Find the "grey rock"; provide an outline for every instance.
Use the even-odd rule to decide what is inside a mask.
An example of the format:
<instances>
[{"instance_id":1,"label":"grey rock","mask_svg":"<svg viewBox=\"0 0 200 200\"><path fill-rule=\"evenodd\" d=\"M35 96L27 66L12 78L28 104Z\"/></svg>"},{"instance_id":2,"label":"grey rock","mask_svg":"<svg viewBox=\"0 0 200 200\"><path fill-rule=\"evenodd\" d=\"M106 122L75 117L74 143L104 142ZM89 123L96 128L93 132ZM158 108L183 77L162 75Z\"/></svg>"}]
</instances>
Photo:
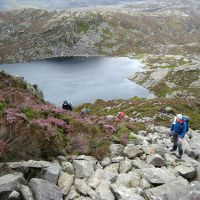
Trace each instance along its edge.
<instances>
[{"instance_id":1,"label":"grey rock","mask_svg":"<svg viewBox=\"0 0 200 200\"><path fill-rule=\"evenodd\" d=\"M115 156L117 157L112 157L111 159L112 163L118 163L123 160L124 160L124 157L122 156Z\"/></svg>"},{"instance_id":2,"label":"grey rock","mask_svg":"<svg viewBox=\"0 0 200 200\"><path fill-rule=\"evenodd\" d=\"M139 188L140 187L144 190L151 188L151 185L146 179L142 178L140 182Z\"/></svg>"},{"instance_id":3,"label":"grey rock","mask_svg":"<svg viewBox=\"0 0 200 200\"><path fill-rule=\"evenodd\" d=\"M103 169L98 169L88 178L87 183L91 188L96 189L100 183L106 179L105 173Z\"/></svg>"},{"instance_id":4,"label":"grey rock","mask_svg":"<svg viewBox=\"0 0 200 200\"><path fill-rule=\"evenodd\" d=\"M23 177L23 174L19 173L14 173L16 174L11 174L5 175L1 177L0 178L0 196L3 193L7 193L11 192L15 190L19 191L21 186L21 185L25 183L25 181Z\"/></svg>"},{"instance_id":5,"label":"grey rock","mask_svg":"<svg viewBox=\"0 0 200 200\"><path fill-rule=\"evenodd\" d=\"M188 180L191 180L195 178L197 174L197 170L192 166L189 165L185 163L182 163L177 166L175 168L176 171L180 173L179 174Z\"/></svg>"},{"instance_id":6,"label":"grey rock","mask_svg":"<svg viewBox=\"0 0 200 200\"><path fill-rule=\"evenodd\" d=\"M200 198L200 191L196 191L198 190L194 191L188 191L188 193L184 195L179 199L181 200L199 200Z\"/></svg>"},{"instance_id":7,"label":"grey rock","mask_svg":"<svg viewBox=\"0 0 200 200\"><path fill-rule=\"evenodd\" d=\"M111 159L108 157L105 158L101 161L100 162L103 167L107 166L111 164Z\"/></svg>"},{"instance_id":8,"label":"grey rock","mask_svg":"<svg viewBox=\"0 0 200 200\"><path fill-rule=\"evenodd\" d=\"M153 167L154 169L154 166L150 164L148 164L144 161L137 157L137 158L132 161L132 166L136 169L151 168Z\"/></svg>"},{"instance_id":9,"label":"grey rock","mask_svg":"<svg viewBox=\"0 0 200 200\"><path fill-rule=\"evenodd\" d=\"M176 166L174 165L176 165L176 161L177 157L175 155L171 155L166 153L164 156L166 165Z\"/></svg>"},{"instance_id":10,"label":"grey rock","mask_svg":"<svg viewBox=\"0 0 200 200\"><path fill-rule=\"evenodd\" d=\"M16 191L15 191L11 192L11 193L8 198L10 200L18 200L20 197L20 193Z\"/></svg>"},{"instance_id":11,"label":"grey rock","mask_svg":"<svg viewBox=\"0 0 200 200\"><path fill-rule=\"evenodd\" d=\"M99 169L103 169L103 166L99 163L101 162L97 162L96 167L95 165L95 170Z\"/></svg>"},{"instance_id":12,"label":"grey rock","mask_svg":"<svg viewBox=\"0 0 200 200\"><path fill-rule=\"evenodd\" d=\"M115 156L121 156L123 152L124 148L124 146L120 144L111 144L110 147L110 152L112 157Z\"/></svg>"},{"instance_id":13,"label":"grey rock","mask_svg":"<svg viewBox=\"0 0 200 200\"><path fill-rule=\"evenodd\" d=\"M200 181L200 163L195 169L197 170L197 174L196 179L198 181Z\"/></svg>"},{"instance_id":14,"label":"grey rock","mask_svg":"<svg viewBox=\"0 0 200 200\"><path fill-rule=\"evenodd\" d=\"M117 185L122 185L128 188L132 187L130 186L130 182L132 179L130 172L128 174L124 173L125 174L119 174L115 183Z\"/></svg>"},{"instance_id":15,"label":"grey rock","mask_svg":"<svg viewBox=\"0 0 200 200\"><path fill-rule=\"evenodd\" d=\"M69 174L74 174L75 173L74 170L73 165L69 162L64 161L62 162L61 163L62 169L63 171L68 173Z\"/></svg>"},{"instance_id":16,"label":"grey rock","mask_svg":"<svg viewBox=\"0 0 200 200\"><path fill-rule=\"evenodd\" d=\"M107 166L103 169L104 171L105 176L106 180L111 181L111 184L114 180L115 182L118 175L119 165L118 163L114 163L112 164Z\"/></svg>"},{"instance_id":17,"label":"grey rock","mask_svg":"<svg viewBox=\"0 0 200 200\"><path fill-rule=\"evenodd\" d=\"M32 193L29 187L25 185L22 185L20 189L20 191L24 200L34 200L33 194Z\"/></svg>"},{"instance_id":18,"label":"grey rock","mask_svg":"<svg viewBox=\"0 0 200 200\"><path fill-rule=\"evenodd\" d=\"M53 163L50 163L52 164L48 167L42 170L43 178L48 181L52 183L57 184L59 175L60 175L61 169L61 167L59 163L57 162Z\"/></svg>"},{"instance_id":19,"label":"grey rock","mask_svg":"<svg viewBox=\"0 0 200 200\"><path fill-rule=\"evenodd\" d=\"M140 130L140 132L139 130L137 134L140 135L145 135L143 136L147 135L147 131L143 130Z\"/></svg>"},{"instance_id":20,"label":"grey rock","mask_svg":"<svg viewBox=\"0 0 200 200\"><path fill-rule=\"evenodd\" d=\"M183 140L184 154L188 155L190 157L195 159L197 156L195 152L191 147L187 139L186 140L186 136L184 140Z\"/></svg>"},{"instance_id":21,"label":"grey rock","mask_svg":"<svg viewBox=\"0 0 200 200\"><path fill-rule=\"evenodd\" d=\"M173 112L173 108L169 106L168 105L165 109L166 112Z\"/></svg>"},{"instance_id":22,"label":"grey rock","mask_svg":"<svg viewBox=\"0 0 200 200\"><path fill-rule=\"evenodd\" d=\"M84 160L90 162L95 168L96 163L98 162L96 158L95 158L91 156L81 155L77 157L76 160Z\"/></svg>"},{"instance_id":23,"label":"grey rock","mask_svg":"<svg viewBox=\"0 0 200 200\"><path fill-rule=\"evenodd\" d=\"M81 196L78 198L75 199L77 200L95 200L93 198Z\"/></svg>"},{"instance_id":24,"label":"grey rock","mask_svg":"<svg viewBox=\"0 0 200 200\"><path fill-rule=\"evenodd\" d=\"M37 168L41 169L42 168L46 168L50 166L51 164L50 162L44 161L40 161L28 160L30 161L14 162L7 162L6 164L9 168L13 169L22 168ZM5 163L1 163L0 166L1 166Z\"/></svg>"},{"instance_id":25,"label":"grey rock","mask_svg":"<svg viewBox=\"0 0 200 200\"><path fill-rule=\"evenodd\" d=\"M143 177L144 178L148 180L151 184L156 185L160 185L171 181L176 179L177 177L172 173L168 170L166 168L165 170L160 168L144 168L146 169L141 169L141 173Z\"/></svg>"},{"instance_id":26,"label":"grey rock","mask_svg":"<svg viewBox=\"0 0 200 200\"><path fill-rule=\"evenodd\" d=\"M76 179L75 182L74 186L77 190L77 191L86 196L90 196L92 199L98 200L100 199L98 195L92 188L88 186L85 180L81 179Z\"/></svg>"},{"instance_id":27,"label":"grey rock","mask_svg":"<svg viewBox=\"0 0 200 200\"><path fill-rule=\"evenodd\" d=\"M76 192L75 188L72 186L66 198L64 199L67 200L71 200L76 199L80 197L80 194Z\"/></svg>"},{"instance_id":28,"label":"grey rock","mask_svg":"<svg viewBox=\"0 0 200 200\"><path fill-rule=\"evenodd\" d=\"M150 164L154 165L156 167L160 167L164 166L165 163L164 162L163 158L158 154L151 154L153 155L148 155L147 158L147 163Z\"/></svg>"},{"instance_id":29,"label":"grey rock","mask_svg":"<svg viewBox=\"0 0 200 200\"><path fill-rule=\"evenodd\" d=\"M104 181L97 187L96 191L99 196L101 200L115 200L115 198L112 192L111 191L110 185L111 185L109 181Z\"/></svg>"},{"instance_id":30,"label":"grey rock","mask_svg":"<svg viewBox=\"0 0 200 200\"><path fill-rule=\"evenodd\" d=\"M109 120L112 120L116 117L112 115L108 115L105 117ZM110 109L111 109L111 108L110 107ZM107 108L107 110L108 110L108 109Z\"/></svg>"},{"instance_id":31,"label":"grey rock","mask_svg":"<svg viewBox=\"0 0 200 200\"><path fill-rule=\"evenodd\" d=\"M163 148L161 144L152 144L151 148L153 149L149 150L152 152L149 154L158 154L163 157L164 156L166 152L165 148Z\"/></svg>"},{"instance_id":32,"label":"grey rock","mask_svg":"<svg viewBox=\"0 0 200 200\"><path fill-rule=\"evenodd\" d=\"M154 126L154 130L159 133L162 134L169 135L171 133L170 128L168 128L164 126Z\"/></svg>"},{"instance_id":33,"label":"grey rock","mask_svg":"<svg viewBox=\"0 0 200 200\"><path fill-rule=\"evenodd\" d=\"M150 133L149 133L147 137L151 138L152 142L150 143L157 143L158 140L161 139L161 134L156 132L152 133L154 134Z\"/></svg>"},{"instance_id":34,"label":"grey rock","mask_svg":"<svg viewBox=\"0 0 200 200\"><path fill-rule=\"evenodd\" d=\"M30 180L29 184L28 184L33 193L35 200L53 200L51 199L58 200L62 200L63 198L62 192L59 187L54 184L49 182L45 180L34 178Z\"/></svg>"},{"instance_id":35,"label":"grey rock","mask_svg":"<svg viewBox=\"0 0 200 200\"><path fill-rule=\"evenodd\" d=\"M200 191L200 181L194 181L190 182L190 189L194 191L195 190L196 190Z\"/></svg>"},{"instance_id":36,"label":"grey rock","mask_svg":"<svg viewBox=\"0 0 200 200\"><path fill-rule=\"evenodd\" d=\"M180 199L180 198L184 193L184 192L188 190L190 186L187 180L181 177L179 177L176 179L171 181L166 183L166 184L149 189L145 190L144 192L147 199L152 200L158 199L159 200L176 200Z\"/></svg>"},{"instance_id":37,"label":"grey rock","mask_svg":"<svg viewBox=\"0 0 200 200\"><path fill-rule=\"evenodd\" d=\"M117 199L126 200L143 200L145 199L134 192L136 191L132 188L128 188L124 186L115 184L112 184L111 187L114 194L117 198Z\"/></svg>"},{"instance_id":38,"label":"grey rock","mask_svg":"<svg viewBox=\"0 0 200 200\"><path fill-rule=\"evenodd\" d=\"M63 194L63 195L67 195L72 185L74 180L74 176L71 175L65 172L62 172L59 177L58 181L58 185L61 190Z\"/></svg>"},{"instance_id":39,"label":"grey rock","mask_svg":"<svg viewBox=\"0 0 200 200\"><path fill-rule=\"evenodd\" d=\"M200 135L196 135L192 137L189 143L191 147L195 152L195 154L200 155L200 142L199 144L200 139Z\"/></svg>"},{"instance_id":40,"label":"grey rock","mask_svg":"<svg viewBox=\"0 0 200 200\"><path fill-rule=\"evenodd\" d=\"M61 155L56 157L58 158L57 159L60 161L66 161L66 157Z\"/></svg>"},{"instance_id":41,"label":"grey rock","mask_svg":"<svg viewBox=\"0 0 200 200\"><path fill-rule=\"evenodd\" d=\"M73 162L73 166L75 170L76 177L79 178L83 178L88 177L94 173L94 167L92 163L86 160L74 160Z\"/></svg>"},{"instance_id":42,"label":"grey rock","mask_svg":"<svg viewBox=\"0 0 200 200\"><path fill-rule=\"evenodd\" d=\"M122 173L126 173L130 171L132 167L132 163L131 160L129 160L126 156L125 159L121 161L120 161L119 165L120 163L119 172Z\"/></svg>"},{"instance_id":43,"label":"grey rock","mask_svg":"<svg viewBox=\"0 0 200 200\"><path fill-rule=\"evenodd\" d=\"M183 160L181 161L187 163L187 165L194 166L192 167L197 168L199 166L199 162L196 160L192 158L185 154L184 153L181 160Z\"/></svg>"},{"instance_id":44,"label":"grey rock","mask_svg":"<svg viewBox=\"0 0 200 200\"><path fill-rule=\"evenodd\" d=\"M131 171L127 174L129 175L131 179L130 182L130 186L133 187L139 187L140 183L142 178L140 173L139 170L134 170L132 171Z\"/></svg>"},{"instance_id":45,"label":"grey rock","mask_svg":"<svg viewBox=\"0 0 200 200\"><path fill-rule=\"evenodd\" d=\"M146 154L142 154L140 157L140 159L144 161L145 160L146 160L147 155Z\"/></svg>"},{"instance_id":46,"label":"grey rock","mask_svg":"<svg viewBox=\"0 0 200 200\"><path fill-rule=\"evenodd\" d=\"M140 154L141 154L140 147L133 144L128 144L124 149L123 154L129 158L129 159L133 159L134 158Z\"/></svg>"},{"instance_id":47,"label":"grey rock","mask_svg":"<svg viewBox=\"0 0 200 200\"><path fill-rule=\"evenodd\" d=\"M185 154L189 156L190 157L195 159L197 157L197 153L193 150L190 148L185 148L184 153ZM184 144L183 143L183 145L184 145Z\"/></svg>"}]
</instances>

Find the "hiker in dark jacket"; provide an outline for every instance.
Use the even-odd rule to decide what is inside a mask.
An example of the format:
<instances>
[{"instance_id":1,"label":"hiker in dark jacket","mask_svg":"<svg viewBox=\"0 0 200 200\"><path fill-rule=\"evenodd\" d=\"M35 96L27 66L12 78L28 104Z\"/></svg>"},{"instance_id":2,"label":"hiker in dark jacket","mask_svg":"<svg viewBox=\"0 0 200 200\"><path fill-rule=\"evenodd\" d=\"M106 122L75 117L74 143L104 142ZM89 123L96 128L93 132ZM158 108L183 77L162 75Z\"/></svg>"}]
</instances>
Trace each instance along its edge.
<instances>
[{"instance_id":1,"label":"hiker in dark jacket","mask_svg":"<svg viewBox=\"0 0 200 200\"><path fill-rule=\"evenodd\" d=\"M179 153L178 158L182 158L183 152L182 145L183 139L188 129L188 124L186 120L183 115L179 114L175 117L173 124L172 122L171 130L173 139L173 146L171 150L170 151L172 152L177 150L177 146L178 147Z\"/></svg>"},{"instance_id":2,"label":"hiker in dark jacket","mask_svg":"<svg viewBox=\"0 0 200 200\"><path fill-rule=\"evenodd\" d=\"M62 107L63 109L72 111L73 107L72 109L72 104L71 103L67 103L69 102L65 100L63 103Z\"/></svg>"}]
</instances>

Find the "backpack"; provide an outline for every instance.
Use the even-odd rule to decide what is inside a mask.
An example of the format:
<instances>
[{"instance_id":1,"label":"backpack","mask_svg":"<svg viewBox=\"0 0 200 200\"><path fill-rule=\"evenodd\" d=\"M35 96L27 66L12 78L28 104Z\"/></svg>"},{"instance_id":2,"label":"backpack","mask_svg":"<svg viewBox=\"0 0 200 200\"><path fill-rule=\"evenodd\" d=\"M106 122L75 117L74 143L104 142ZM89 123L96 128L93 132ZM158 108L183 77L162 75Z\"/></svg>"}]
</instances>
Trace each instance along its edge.
<instances>
[{"instance_id":1,"label":"backpack","mask_svg":"<svg viewBox=\"0 0 200 200\"><path fill-rule=\"evenodd\" d=\"M189 124L190 118L187 116L183 116L184 123L186 124L186 132L188 132L189 128ZM176 118L175 116L174 121L171 125L171 131L175 130L174 129L174 126L176 122ZM181 131L183 128L183 124L180 125Z\"/></svg>"},{"instance_id":2,"label":"backpack","mask_svg":"<svg viewBox=\"0 0 200 200\"><path fill-rule=\"evenodd\" d=\"M189 128L189 121L190 121L189 117L185 116L183 116L184 123L186 123L186 132L188 132Z\"/></svg>"}]
</instances>

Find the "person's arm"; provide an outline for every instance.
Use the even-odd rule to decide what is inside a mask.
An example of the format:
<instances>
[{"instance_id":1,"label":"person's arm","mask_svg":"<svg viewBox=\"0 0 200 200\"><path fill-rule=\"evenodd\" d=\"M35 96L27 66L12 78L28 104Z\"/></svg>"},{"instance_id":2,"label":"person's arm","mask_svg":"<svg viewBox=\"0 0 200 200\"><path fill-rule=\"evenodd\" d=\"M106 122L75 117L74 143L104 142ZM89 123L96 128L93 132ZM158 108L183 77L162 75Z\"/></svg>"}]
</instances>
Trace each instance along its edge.
<instances>
[{"instance_id":1,"label":"person's arm","mask_svg":"<svg viewBox=\"0 0 200 200\"><path fill-rule=\"evenodd\" d=\"M185 123L184 121L183 126L183 130L180 136L181 139L183 139L187 131L186 121Z\"/></svg>"}]
</instances>

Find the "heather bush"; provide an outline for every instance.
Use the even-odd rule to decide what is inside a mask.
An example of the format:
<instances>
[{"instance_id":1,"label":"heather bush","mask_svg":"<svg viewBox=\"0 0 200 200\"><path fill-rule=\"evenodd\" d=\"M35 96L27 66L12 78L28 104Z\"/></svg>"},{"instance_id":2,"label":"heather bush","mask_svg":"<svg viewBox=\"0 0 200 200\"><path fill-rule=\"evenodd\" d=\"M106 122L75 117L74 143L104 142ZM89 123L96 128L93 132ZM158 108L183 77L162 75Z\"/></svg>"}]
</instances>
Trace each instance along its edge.
<instances>
[{"instance_id":1,"label":"heather bush","mask_svg":"<svg viewBox=\"0 0 200 200\"><path fill-rule=\"evenodd\" d=\"M120 143L124 145L127 145L129 138L128 134L129 135L128 133L122 133L120 136Z\"/></svg>"},{"instance_id":2,"label":"heather bush","mask_svg":"<svg viewBox=\"0 0 200 200\"><path fill-rule=\"evenodd\" d=\"M17 109L13 108L9 108L5 110L6 114L6 119L7 121L10 125L14 123L14 122L17 118L16 113L17 113Z\"/></svg>"},{"instance_id":3,"label":"heather bush","mask_svg":"<svg viewBox=\"0 0 200 200\"><path fill-rule=\"evenodd\" d=\"M6 149L6 142L2 139L0 139L0 160L4 158Z\"/></svg>"}]
</instances>

